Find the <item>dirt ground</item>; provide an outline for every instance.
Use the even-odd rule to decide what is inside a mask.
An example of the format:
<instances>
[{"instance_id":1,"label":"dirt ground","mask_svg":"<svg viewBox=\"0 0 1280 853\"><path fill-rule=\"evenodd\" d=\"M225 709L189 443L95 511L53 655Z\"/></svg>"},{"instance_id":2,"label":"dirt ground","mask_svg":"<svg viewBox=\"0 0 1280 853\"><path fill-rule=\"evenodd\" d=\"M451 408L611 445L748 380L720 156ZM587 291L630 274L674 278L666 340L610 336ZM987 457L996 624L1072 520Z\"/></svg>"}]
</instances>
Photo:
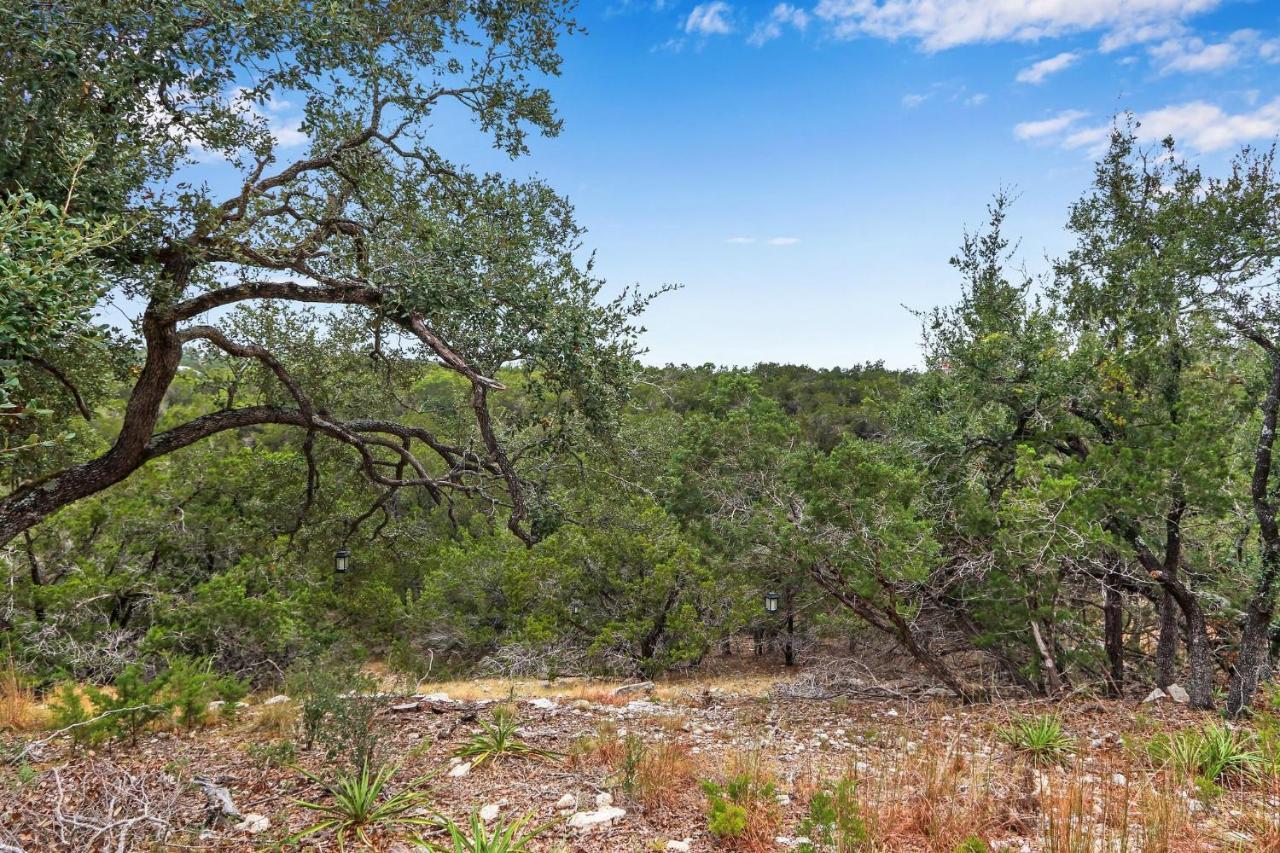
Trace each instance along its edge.
<instances>
[{"instance_id":1,"label":"dirt ground","mask_svg":"<svg viewBox=\"0 0 1280 853\"><path fill-rule=\"evenodd\" d=\"M425 789L431 797L418 816L440 813L461 820L484 808L497 824L526 815L548 825L529 848L542 851L793 850L816 791L840 778L852 779L861 831L856 849L917 851L994 850L1280 850L1280 789L1272 776L1230 779L1210 790L1152 761L1142 747L1156 734L1203 725L1208 719L1168 700L1152 703L1075 698L1059 703L1016 701L965 707L950 700L886 694L873 698L786 699L777 682L793 673L753 664L735 671L712 672L614 696L615 682L482 681L421 685L411 695L379 697L380 750L396 771L390 790ZM318 749L302 750L292 729L293 703L258 697L230 719L193 732L155 731L138 741L85 750L60 737L0 771L0 850L273 849L318 819L297 801L326 801L324 787L302 770L326 780L335 772ZM521 741L555 754L545 758L500 758L459 775L454 752L503 701L513 703ZM766 802L751 811L749 831L732 839L711 834L702 780L722 781L745 772L771 783ZM1065 760L1041 767L1003 741L998 728L1013 718L1045 713L1058 714L1073 746ZM370 831L377 850L412 850L445 837L426 825ZM245 821L210 820L206 797L196 779L225 788ZM626 814L588 831L570 826L572 814L595 811L602 793ZM303 849L337 849L332 831L303 841ZM293 754L271 760L273 746ZM11 746L31 737L5 736Z\"/></svg>"}]
</instances>

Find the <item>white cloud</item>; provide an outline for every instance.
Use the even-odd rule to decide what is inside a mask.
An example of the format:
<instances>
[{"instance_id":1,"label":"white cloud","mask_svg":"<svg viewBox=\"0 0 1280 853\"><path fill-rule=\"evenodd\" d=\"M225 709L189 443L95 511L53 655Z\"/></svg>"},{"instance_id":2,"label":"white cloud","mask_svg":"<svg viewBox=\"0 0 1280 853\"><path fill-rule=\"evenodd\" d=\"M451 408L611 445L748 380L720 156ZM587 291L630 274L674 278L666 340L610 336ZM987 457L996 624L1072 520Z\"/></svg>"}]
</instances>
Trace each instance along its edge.
<instances>
[{"instance_id":1,"label":"white cloud","mask_svg":"<svg viewBox=\"0 0 1280 853\"><path fill-rule=\"evenodd\" d=\"M1014 125L1014 136L1021 140L1028 141L1056 135L1061 133L1088 114L1077 110L1068 110L1048 119L1024 122Z\"/></svg>"},{"instance_id":2,"label":"white cloud","mask_svg":"<svg viewBox=\"0 0 1280 853\"><path fill-rule=\"evenodd\" d=\"M729 18L731 11L729 4L720 0L714 2L698 4L690 12L685 22L684 32L688 34L708 36L713 35L726 35L732 32L733 28Z\"/></svg>"},{"instance_id":3,"label":"white cloud","mask_svg":"<svg viewBox=\"0 0 1280 853\"><path fill-rule=\"evenodd\" d=\"M756 243L756 238L747 236L735 236L727 239L726 242L731 244L744 245Z\"/></svg>"},{"instance_id":4,"label":"white cloud","mask_svg":"<svg viewBox=\"0 0 1280 853\"><path fill-rule=\"evenodd\" d=\"M801 32L807 29L810 21L809 13L803 9L784 2L776 5L772 10L768 18L758 23L747 40L752 46L760 46L782 36L785 26L790 26Z\"/></svg>"},{"instance_id":5,"label":"white cloud","mask_svg":"<svg viewBox=\"0 0 1280 853\"><path fill-rule=\"evenodd\" d=\"M1162 21L1136 22L1119 26L1104 35L1099 44L1100 50L1106 54L1129 46L1147 43L1184 34L1187 30L1179 21L1170 19Z\"/></svg>"},{"instance_id":6,"label":"white cloud","mask_svg":"<svg viewBox=\"0 0 1280 853\"><path fill-rule=\"evenodd\" d=\"M829 23L836 38L851 38L864 35L893 39L906 38L920 41L926 50L940 50L964 44L1003 41L1030 41L1064 34L1102 30L1116 43L1111 48L1159 37L1178 21L1219 6L1222 0L1036 0L1030 3L1013 0L837 0L819 0L814 15Z\"/></svg>"},{"instance_id":7,"label":"white cloud","mask_svg":"<svg viewBox=\"0 0 1280 853\"><path fill-rule=\"evenodd\" d=\"M973 107L979 106L986 102L989 96L985 93L979 92L969 96L964 100L964 105Z\"/></svg>"},{"instance_id":8,"label":"white cloud","mask_svg":"<svg viewBox=\"0 0 1280 853\"><path fill-rule=\"evenodd\" d=\"M1200 37L1181 35L1167 39L1148 48L1148 54L1162 72L1211 72L1234 66L1247 57L1257 56L1269 61L1275 46L1273 41L1263 42L1257 30L1243 29L1232 33L1223 41L1208 43Z\"/></svg>"},{"instance_id":9,"label":"white cloud","mask_svg":"<svg viewBox=\"0 0 1280 853\"><path fill-rule=\"evenodd\" d=\"M1040 84L1051 75L1063 71L1078 61L1081 53L1075 52L1063 52L1035 63L1030 66L1019 71L1016 76L1017 82L1033 84Z\"/></svg>"},{"instance_id":10,"label":"white cloud","mask_svg":"<svg viewBox=\"0 0 1280 853\"><path fill-rule=\"evenodd\" d=\"M273 138L275 147L289 148L305 144L308 140L307 135L301 130L301 118L288 115L294 111L293 104L286 100L271 96L260 102L250 97L249 90L242 87L234 87L226 93L229 105L247 118L264 125Z\"/></svg>"},{"instance_id":11,"label":"white cloud","mask_svg":"<svg viewBox=\"0 0 1280 853\"><path fill-rule=\"evenodd\" d=\"M908 93L902 97L901 102L903 107L911 109L919 106L931 97L931 93Z\"/></svg>"},{"instance_id":12,"label":"white cloud","mask_svg":"<svg viewBox=\"0 0 1280 853\"><path fill-rule=\"evenodd\" d=\"M1201 100L1172 105L1136 115L1136 134L1140 142L1151 144L1170 136L1184 146L1200 152L1209 152L1238 146L1245 143L1267 141L1280 136L1280 96L1254 109L1232 114L1217 105ZM1067 111L1052 119L1018 124L1014 130L1015 137L1024 140L1036 140L1054 137L1064 149L1083 149L1093 155L1104 149L1111 132L1111 124L1081 127L1076 123L1085 114L1078 111Z\"/></svg>"},{"instance_id":13,"label":"white cloud","mask_svg":"<svg viewBox=\"0 0 1280 853\"><path fill-rule=\"evenodd\" d=\"M1236 146L1247 142L1269 140L1280 134L1280 96L1254 110L1232 114L1215 105L1200 101L1171 106L1139 115L1139 137L1146 141L1156 141L1170 135L1179 141L1201 151L1211 151Z\"/></svg>"},{"instance_id":14,"label":"white cloud","mask_svg":"<svg viewBox=\"0 0 1280 853\"><path fill-rule=\"evenodd\" d=\"M773 237L767 241L769 245L776 246L791 246L799 243L801 239L794 237Z\"/></svg>"}]
</instances>

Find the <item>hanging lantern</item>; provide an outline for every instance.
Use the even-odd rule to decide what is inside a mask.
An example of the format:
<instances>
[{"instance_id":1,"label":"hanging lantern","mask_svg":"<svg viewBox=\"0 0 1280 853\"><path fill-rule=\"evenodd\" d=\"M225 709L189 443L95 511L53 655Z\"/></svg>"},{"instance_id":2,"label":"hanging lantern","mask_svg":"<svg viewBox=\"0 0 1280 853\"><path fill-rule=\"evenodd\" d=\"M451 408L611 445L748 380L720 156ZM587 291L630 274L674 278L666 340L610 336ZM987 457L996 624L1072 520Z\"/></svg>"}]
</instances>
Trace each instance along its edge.
<instances>
[{"instance_id":1,"label":"hanging lantern","mask_svg":"<svg viewBox=\"0 0 1280 853\"><path fill-rule=\"evenodd\" d=\"M764 599L765 611L769 613L775 613L779 610L780 596L775 592L766 592Z\"/></svg>"},{"instance_id":2,"label":"hanging lantern","mask_svg":"<svg viewBox=\"0 0 1280 853\"><path fill-rule=\"evenodd\" d=\"M341 548L335 552L334 559L334 569L336 574L344 574L349 571L350 551L345 548Z\"/></svg>"}]
</instances>

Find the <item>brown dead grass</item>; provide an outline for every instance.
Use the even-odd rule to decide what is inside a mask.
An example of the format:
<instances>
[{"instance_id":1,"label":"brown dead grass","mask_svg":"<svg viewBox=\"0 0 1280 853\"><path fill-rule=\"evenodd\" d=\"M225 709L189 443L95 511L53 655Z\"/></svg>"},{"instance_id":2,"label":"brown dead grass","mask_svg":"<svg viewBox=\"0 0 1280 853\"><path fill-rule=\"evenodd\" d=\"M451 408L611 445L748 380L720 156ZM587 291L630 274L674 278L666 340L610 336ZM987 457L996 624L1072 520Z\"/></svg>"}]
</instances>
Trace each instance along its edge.
<instances>
[{"instance_id":1,"label":"brown dead grass","mask_svg":"<svg viewBox=\"0 0 1280 853\"><path fill-rule=\"evenodd\" d=\"M665 742L647 749L636 774L635 787L637 799L648 809L672 809L699 793L696 780L698 766L688 744L677 742Z\"/></svg>"},{"instance_id":2,"label":"brown dead grass","mask_svg":"<svg viewBox=\"0 0 1280 853\"><path fill-rule=\"evenodd\" d=\"M0 670L0 730L19 732L35 731L46 727L50 721L50 713L37 698L33 689L25 683L11 662L4 669Z\"/></svg>"}]
</instances>

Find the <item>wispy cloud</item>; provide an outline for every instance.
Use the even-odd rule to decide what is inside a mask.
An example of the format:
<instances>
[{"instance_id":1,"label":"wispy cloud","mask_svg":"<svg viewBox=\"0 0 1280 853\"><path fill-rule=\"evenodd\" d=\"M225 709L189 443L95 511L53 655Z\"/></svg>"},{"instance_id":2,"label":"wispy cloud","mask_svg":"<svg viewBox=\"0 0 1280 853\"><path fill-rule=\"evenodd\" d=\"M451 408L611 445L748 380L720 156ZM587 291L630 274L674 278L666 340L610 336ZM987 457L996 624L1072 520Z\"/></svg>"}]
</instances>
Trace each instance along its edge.
<instances>
[{"instance_id":1,"label":"wispy cloud","mask_svg":"<svg viewBox=\"0 0 1280 853\"><path fill-rule=\"evenodd\" d=\"M915 109L936 96L947 103L960 104L966 107L974 107L979 106L987 101L989 96L982 92L971 92L966 85L957 81L943 81L932 84L926 91L906 93L900 99L901 106L906 109Z\"/></svg>"},{"instance_id":2,"label":"wispy cloud","mask_svg":"<svg viewBox=\"0 0 1280 853\"><path fill-rule=\"evenodd\" d=\"M1053 117L1046 119L1023 122L1015 125L1013 132L1015 137L1025 141L1036 140L1060 134L1081 119L1085 117L1087 113L1077 110L1064 111Z\"/></svg>"},{"instance_id":3,"label":"wispy cloud","mask_svg":"<svg viewBox=\"0 0 1280 853\"><path fill-rule=\"evenodd\" d=\"M706 36L715 35L728 35L734 30L730 19L732 10L729 4L720 0L713 2L697 4L690 12L685 21L684 28L685 34Z\"/></svg>"},{"instance_id":4,"label":"wispy cloud","mask_svg":"<svg viewBox=\"0 0 1280 853\"><path fill-rule=\"evenodd\" d=\"M735 236L727 239L726 242L732 244L742 245L753 244L756 242L756 238L747 236Z\"/></svg>"},{"instance_id":5,"label":"wispy cloud","mask_svg":"<svg viewBox=\"0 0 1280 853\"><path fill-rule=\"evenodd\" d=\"M1218 71L1229 68L1251 59L1273 62L1280 57L1280 39L1264 40L1256 29L1239 29L1218 41L1207 41L1202 37L1182 33L1154 44L1147 49L1153 64L1163 73L1198 73Z\"/></svg>"},{"instance_id":6,"label":"wispy cloud","mask_svg":"<svg viewBox=\"0 0 1280 853\"><path fill-rule=\"evenodd\" d=\"M787 236L772 237L767 241L770 246L789 246L797 244L801 241L799 238Z\"/></svg>"},{"instance_id":7,"label":"wispy cloud","mask_svg":"<svg viewBox=\"0 0 1280 853\"><path fill-rule=\"evenodd\" d=\"M1076 63L1080 58L1080 52L1067 51L1037 62L1019 71L1016 76L1017 82L1039 85L1051 75L1061 72Z\"/></svg>"},{"instance_id":8,"label":"wispy cloud","mask_svg":"<svg viewBox=\"0 0 1280 853\"><path fill-rule=\"evenodd\" d=\"M810 22L810 14L801 8L784 2L776 5L766 19L757 23L747 40L748 44L758 47L782 36L785 28L789 26L802 32L806 30Z\"/></svg>"},{"instance_id":9,"label":"wispy cloud","mask_svg":"<svg viewBox=\"0 0 1280 853\"><path fill-rule=\"evenodd\" d=\"M1245 143L1269 140L1280 134L1280 96L1254 109L1233 113L1201 99L1136 114L1136 134L1141 142L1154 143L1170 136L1185 146L1200 152L1209 152L1235 147ZM1079 121L1086 114L1079 111L1068 111L1048 120L1019 123L1014 129L1014 135L1023 141L1052 140L1065 149L1085 149L1091 156L1104 148L1111 131L1111 123L1081 126Z\"/></svg>"},{"instance_id":10,"label":"wispy cloud","mask_svg":"<svg viewBox=\"0 0 1280 853\"><path fill-rule=\"evenodd\" d=\"M1162 37L1171 25L1219 6L1222 0L1039 0L1032 2L986 2L982 0L819 0L813 14L828 23L835 38L866 36L916 40L927 50L935 51L966 44L1005 41L1030 41L1073 33L1100 31L1113 42L1111 48Z\"/></svg>"}]
</instances>

